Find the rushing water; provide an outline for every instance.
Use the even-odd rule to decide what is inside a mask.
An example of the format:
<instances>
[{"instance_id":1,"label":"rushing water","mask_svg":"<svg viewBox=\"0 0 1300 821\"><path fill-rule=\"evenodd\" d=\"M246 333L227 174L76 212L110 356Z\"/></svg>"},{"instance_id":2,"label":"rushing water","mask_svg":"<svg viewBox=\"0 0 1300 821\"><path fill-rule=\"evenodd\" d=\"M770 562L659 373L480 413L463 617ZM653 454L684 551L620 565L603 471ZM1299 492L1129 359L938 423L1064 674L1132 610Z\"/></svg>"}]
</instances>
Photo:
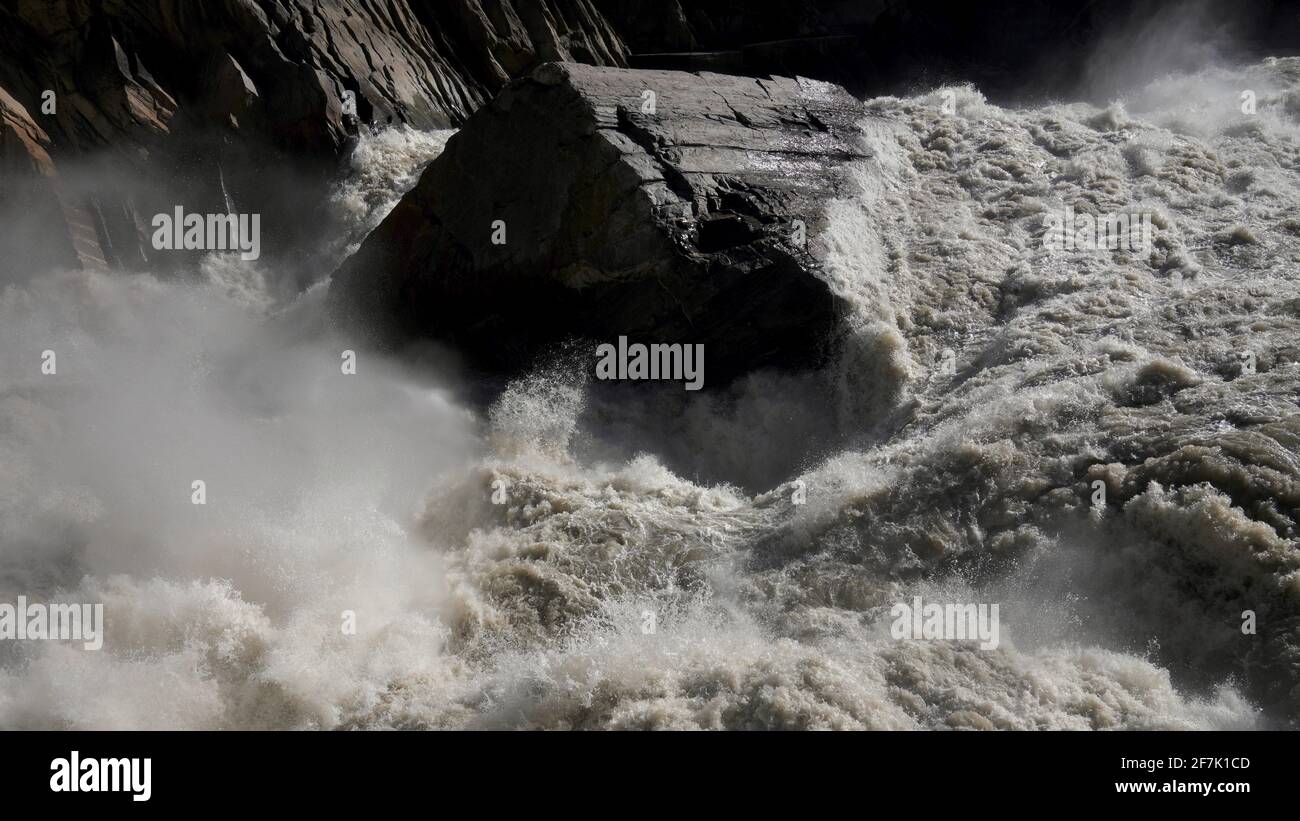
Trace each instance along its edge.
<instances>
[{"instance_id":1,"label":"rushing water","mask_svg":"<svg viewBox=\"0 0 1300 821\"><path fill-rule=\"evenodd\" d=\"M857 306L850 343L831 369L812 376L761 374L672 408L595 394L577 365L563 360L511 383L485 412L460 400L456 374L441 356L386 358L360 350L356 375L341 374L340 352L354 346L322 318L324 282L282 305L260 264L214 255L190 281L63 272L4 289L0 312L0 596L105 603L108 639L98 653L51 641L0 644L0 726L94 728L469 727L512 728L1244 728L1275 725L1297 712L1300 640L1300 60L1165 79L1104 110L1080 103L1007 110L965 86L870 102L860 196L833 204L831 228L817 243L840 290ZM345 254L413 182L446 137L393 130L362 141L334 203L353 231L321 242ZM1000 645L890 638L890 606L918 595L934 601L1000 603ZM1068 206L1093 213L1149 213L1154 227L1151 251L1053 252L1043 246L1044 216ZM58 376L39 375L43 349L58 351ZM193 480L206 481L207 504L190 504ZM1242 610L1257 612L1257 634L1242 634ZM1107 504L1092 506L1093 479L1106 483ZM1242 89L1257 95L1255 115L1240 111ZM1242 351L1254 352L1256 373L1242 373Z\"/></svg>"}]
</instances>

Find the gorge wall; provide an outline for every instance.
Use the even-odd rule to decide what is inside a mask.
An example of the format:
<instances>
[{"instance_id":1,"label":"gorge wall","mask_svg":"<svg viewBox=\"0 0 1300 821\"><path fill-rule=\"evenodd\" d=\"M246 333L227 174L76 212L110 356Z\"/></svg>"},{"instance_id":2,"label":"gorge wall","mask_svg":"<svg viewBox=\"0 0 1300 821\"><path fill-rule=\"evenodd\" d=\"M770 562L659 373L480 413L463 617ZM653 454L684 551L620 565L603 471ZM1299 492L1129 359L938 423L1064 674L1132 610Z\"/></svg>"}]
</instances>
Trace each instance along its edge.
<instances>
[{"instance_id":1,"label":"gorge wall","mask_svg":"<svg viewBox=\"0 0 1300 821\"><path fill-rule=\"evenodd\" d=\"M123 268L158 267L147 242L148 216L180 203L192 212L265 211L264 225L278 233L274 245L290 255L301 225L310 221L332 163L349 151L360 128L368 124L442 128L458 124L509 80L542 62L557 60L623 65L627 49L589 0L461 0L428 4L353 0L326 5L300 0L184 2L173 0L0 2L0 154L4 159L0 208L19 221L34 203L41 216L29 228L46 227L46 240L0 262L0 282L52 265ZM123 164L136 170L131 180L119 178Z\"/></svg>"}]
</instances>

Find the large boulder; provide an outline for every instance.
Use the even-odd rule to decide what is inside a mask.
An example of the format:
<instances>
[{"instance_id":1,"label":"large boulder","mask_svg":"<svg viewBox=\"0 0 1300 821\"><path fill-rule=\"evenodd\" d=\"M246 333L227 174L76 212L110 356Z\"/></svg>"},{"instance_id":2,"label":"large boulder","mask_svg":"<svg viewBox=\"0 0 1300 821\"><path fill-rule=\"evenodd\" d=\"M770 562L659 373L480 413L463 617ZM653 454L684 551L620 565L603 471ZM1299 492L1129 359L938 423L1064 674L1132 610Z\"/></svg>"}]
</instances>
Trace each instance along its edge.
<instances>
[{"instance_id":1,"label":"large boulder","mask_svg":"<svg viewBox=\"0 0 1300 821\"><path fill-rule=\"evenodd\" d=\"M476 363L497 370L517 370L550 345L571 336L614 343L619 336L643 342L704 344L709 379L716 382L760 366L808 366L823 356L846 306L829 285L811 239L823 225L828 202L853 190L848 164L865 157L860 138L863 106L839 88L815 81L548 64L510 85L466 123L404 199L335 275L331 299L339 314L389 342L425 337L447 341Z\"/></svg>"}]
</instances>

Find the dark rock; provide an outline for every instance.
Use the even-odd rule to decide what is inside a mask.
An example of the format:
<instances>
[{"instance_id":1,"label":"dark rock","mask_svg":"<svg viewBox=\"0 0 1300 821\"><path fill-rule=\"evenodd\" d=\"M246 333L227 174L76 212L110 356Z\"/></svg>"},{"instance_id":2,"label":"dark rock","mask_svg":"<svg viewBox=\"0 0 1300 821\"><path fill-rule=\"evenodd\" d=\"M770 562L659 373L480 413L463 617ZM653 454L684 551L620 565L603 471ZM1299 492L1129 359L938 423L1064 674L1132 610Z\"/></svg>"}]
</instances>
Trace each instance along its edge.
<instances>
[{"instance_id":1,"label":"dark rock","mask_svg":"<svg viewBox=\"0 0 1300 821\"><path fill-rule=\"evenodd\" d=\"M803 220L808 238L817 236L828 200L851 193L847 164L864 156L859 137L863 106L839 88L816 81L600 68L551 63L509 86L467 122L412 190L336 275L331 291L336 311L390 343L419 336L447 340L480 365L507 372L521 368L539 351L566 337L705 345L708 377L717 382L758 366L808 366L824 353L845 307L828 286L819 260L796 241L795 220ZM493 223L505 224L506 244L493 244ZM645 105L654 93L654 113Z\"/></svg>"},{"instance_id":2,"label":"dark rock","mask_svg":"<svg viewBox=\"0 0 1300 821\"><path fill-rule=\"evenodd\" d=\"M1300 19L1294 0L1200 0L1195 17L1188 17L1183 0L986 0L977 4L944 0L769 0L759 3L736 0L594 0L632 51L628 61L633 67L700 68L704 58L717 67L726 53L738 72L796 73L838 83L861 97L908 93L943 83L969 81L995 100L1022 104L1029 98L1052 99L1084 93L1103 106L1138 78L1099 54L1118 57L1155 31L1213 20L1216 35L1259 56L1293 53L1300 38ZM1196 71L1203 66L1205 44L1196 38L1168 43L1162 70ZM857 43L821 41L833 36L852 36Z\"/></svg>"},{"instance_id":3,"label":"dark rock","mask_svg":"<svg viewBox=\"0 0 1300 821\"><path fill-rule=\"evenodd\" d=\"M0 88L0 166L4 171L6 180L19 176L38 175L53 176L55 172L54 164L48 153L49 137L34 121L26 109L4 90Z\"/></svg>"},{"instance_id":4,"label":"dark rock","mask_svg":"<svg viewBox=\"0 0 1300 821\"><path fill-rule=\"evenodd\" d=\"M258 97L257 88L236 60L227 53L221 53L210 75L211 89L208 96L210 112L217 118L230 117L239 117Z\"/></svg>"},{"instance_id":5,"label":"dark rock","mask_svg":"<svg viewBox=\"0 0 1300 821\"><path fill-rule=\"evenodd\" d=\"M105 268L104 252L99 244L92 217L67 197L50 154L50 137L37 125L24 106L0 88L0 197L0 223L5 227L0 233L0 259L17 269L27 270L57 267ZM57 227L44 243L30 243L28 238L52 225Z\"/></svg>"},{"instance_id":6,"label":"dark rock","mask_svg":"<svg viewBox=\"0 0 1300 821\"><path fill-rule=\"evenodd\" d=\"M197 213L223 210L230 200L239 211L263 213L263 227L277 238L268 252L292 258L296 223L312 225L311 211L322 198L335 162L351 148L362 125L408 124L417 128L444 128L460 123L510 79L550 59L624 65L625 46L589 0L440 0L434 3L399 0L103 0L93 3L64 1L0 3L0 85L48 137L48 154L69 184L76 182L72 165L108 151L115 169L130 168L131 192L119 183L96 186L88 179L67 188L72 209L105 216L90 227L109 264L135 264L151 257L139 219L113 216L148 214L180 204ZM56 93L56 111L47 114L39 110L44 91ZM24 274L0 259L0 281ZM356 96L356 116L346 114L342 100L349 90ZM293 203L281 194L285 188L302 189Z\"/></svg>"}]
</instances>

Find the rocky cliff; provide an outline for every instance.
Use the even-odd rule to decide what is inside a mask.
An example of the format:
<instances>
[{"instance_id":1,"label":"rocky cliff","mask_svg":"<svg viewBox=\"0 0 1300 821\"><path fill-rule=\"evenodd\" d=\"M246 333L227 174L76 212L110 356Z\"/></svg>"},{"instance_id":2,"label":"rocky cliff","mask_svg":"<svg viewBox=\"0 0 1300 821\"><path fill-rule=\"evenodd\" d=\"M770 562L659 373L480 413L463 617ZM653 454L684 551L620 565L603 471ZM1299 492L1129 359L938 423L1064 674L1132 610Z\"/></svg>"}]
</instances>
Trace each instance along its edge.
<instances>
[{"instance_id":1,"label":"rocky cliff","mask_svg":"<svg viewBox=\"0 0 1300 821\"><path fill-rule=\"evenodd\" d=\"M468 121L410 192L337 275L332 291L339 311L391 339L428 336L444 339L488 367L515 370L548 345L570 335L613 342L619 335L648 342L705 344L711 378L721 379L759 365L808 364L822 353L843 307L822 276L819 260L806 241L821 227L827 202L852 190L847 163L864 156L858 137L863 106L837 87L815 81L601 68L550 63L509 86Z\"/></svg>"},{"instance_id":2,"label":"rocky cliff","mask_svg":"<svg viewBox=\"0 0 1300 821\"><path fill-rule=\"evenodd\" d=\"M71 260L130 267L149 264L149 250L143 240L148 215L178 202L196 211L266 211L264 223L292 248L291 215L308 210L331 162L347 151L351 136L367 124L406 124L423 129L458 124L510 79L545 61L566 60L623 65L625 46L588 0L452 0L434 3L347 0L326 4L297 0L64 0L53 2L0 2L0 81L12 149L38 146L22 164L53 163L41 173L49 181L68 177L73 167L109 151L117 169L127 163L139 173L128 187L120 181L67 184L61 211L76 213L52 232L56 245L71 245L83 216L94 228L82 243L94 246ZM188 202L166 184L172 179L183 181ZM293 187L297 196L283 197L275 189ZM44 135L44 140L18 139L18 133ZM9 208L23 208L10 189Z\"/></svg>"}]
</instances>

